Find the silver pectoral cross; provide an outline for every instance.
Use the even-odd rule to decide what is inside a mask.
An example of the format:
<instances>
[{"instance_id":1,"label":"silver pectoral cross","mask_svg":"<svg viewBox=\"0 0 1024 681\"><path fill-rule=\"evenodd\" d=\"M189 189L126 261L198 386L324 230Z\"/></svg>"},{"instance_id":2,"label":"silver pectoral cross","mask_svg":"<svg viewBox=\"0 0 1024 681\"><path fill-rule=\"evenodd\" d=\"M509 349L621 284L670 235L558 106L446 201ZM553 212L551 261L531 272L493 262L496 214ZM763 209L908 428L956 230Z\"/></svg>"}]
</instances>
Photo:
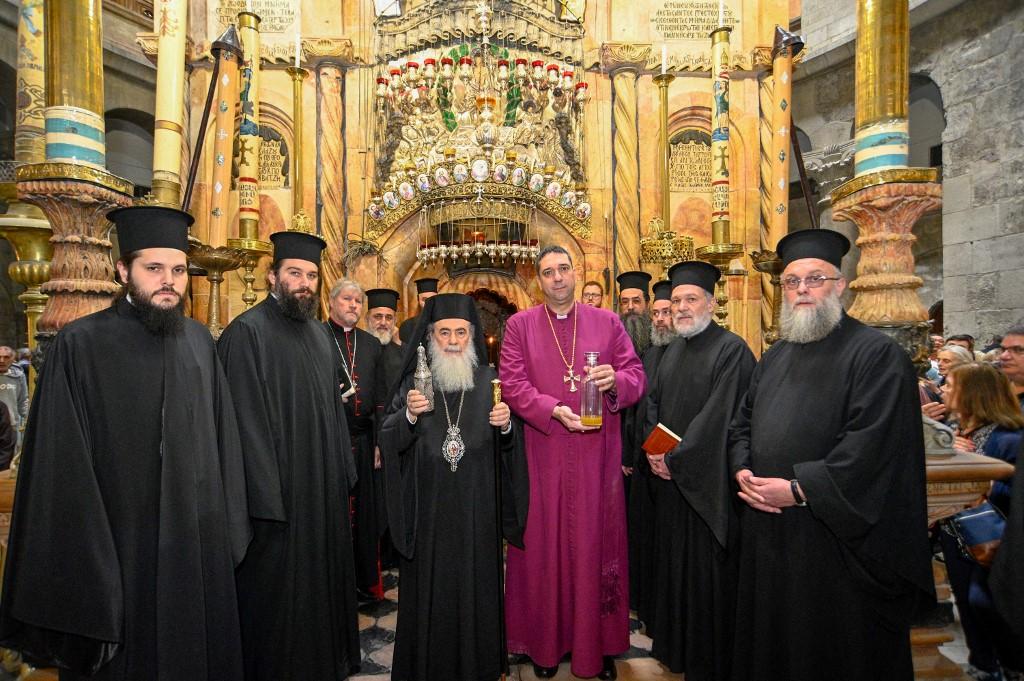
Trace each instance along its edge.
<instances>
[{"instance_id":1,"label":"silver pectoral cross","mask_svg":"<svg viewBox=\"0 0 1024 681\"><path fill-rule=\"evenodd\" d=\"M576 383L580 380L580 376L572 373L572 368L568 366L567 371L567 375L563 377L563 383L570 383L570 392L577 392Z\"/></svg>"}]
</instances>

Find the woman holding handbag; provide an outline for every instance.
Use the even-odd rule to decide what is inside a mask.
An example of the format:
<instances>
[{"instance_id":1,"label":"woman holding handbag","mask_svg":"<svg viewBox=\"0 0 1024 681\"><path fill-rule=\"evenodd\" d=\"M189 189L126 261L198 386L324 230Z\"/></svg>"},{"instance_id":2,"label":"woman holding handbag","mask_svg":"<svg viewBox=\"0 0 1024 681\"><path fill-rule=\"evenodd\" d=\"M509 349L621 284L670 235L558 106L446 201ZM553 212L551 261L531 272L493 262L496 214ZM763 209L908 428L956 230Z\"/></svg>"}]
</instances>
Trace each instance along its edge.
<instances>
[{"instance_id":1,"label":"woman holding handbag","mask_svg":"<svg viewBox=\"0 0 1024 681\"><path fill-rule=\"evenodd\" d=\"M997 613L988 585L989 567L968 556L947 523L939 533L950 583L952 587L969 651L969 674L976 679L999 680L1024 680L1024 651L1014 644L1008 625ZM996 367L986 364L972 362L952 368L948 373L943 387L947 404L956 415L957 427L954 447L962 451L975 452L1003 460L1016 465L1017 453L1024 435L1024 417L1007 378ZM988 495L988 501L1005 515L1009 511L1011 481L995 481Z\"/></svg>"}]
</instances>

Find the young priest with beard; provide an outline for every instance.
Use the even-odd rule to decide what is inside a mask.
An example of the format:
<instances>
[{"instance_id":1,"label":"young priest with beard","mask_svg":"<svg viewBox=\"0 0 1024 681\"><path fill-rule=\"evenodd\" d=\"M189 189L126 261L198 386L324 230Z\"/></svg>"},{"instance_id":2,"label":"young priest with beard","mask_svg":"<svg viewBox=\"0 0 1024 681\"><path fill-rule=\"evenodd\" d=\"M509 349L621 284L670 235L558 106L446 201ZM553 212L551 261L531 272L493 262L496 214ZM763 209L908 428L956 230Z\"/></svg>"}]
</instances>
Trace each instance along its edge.
<instances>
[{"instance_id":1,"label":"young priest with beard","mask_svg":"<svg viewBox=\"0 0 1024 681\"><path fill-rule=\"evenodd\" d=\"M343 382L334 342L327 328L317 320L320 256L326 242L314 235L298 232L273 233L274 259L267 275L271 289L267 298L231 321L218 342L218 349L235 397L246 467L249 507L254 533L252 544L237 574L246 680L311 679L341 681L360 663L352 539L349 524L349 494L357 479L340 387Z\"/></svg>"},{"instance_id":2,"label":"young priest with beard","mask_svg":"<svg viewBox=\"0 0 1024 681\"><path fill-rule=\"evenodd\" d=\"M520 425L513 422L508 405L492 401L493 368L479 363L487 352L474 301L464 294L440 294L427 301L405 350L402 384L389 407L381 435L389 520L395 546L403 557L400 570L400 600L392 677L396 681L485 681L498 679L506 670L501 623L501 538L498 533L499 517L504 536L521 547L528 496L527 468ZM417 348L423 343L428 349L435 407L430 411L427 397L416 388ZM502 509L497 504L495 466L500 465Z\"/></svg>"},{"instance_id":3,"label":"young priest with beard","mask_svg":"<svg viewBox=\"0 0 1024 681\"><path fill-rule=\"evenodd\" d=\"M885 335L844 314L839 298L846 285L839 268L850 243L840 233L824 229L796 231L780 240L776 249L785 267L782 277L784 295L780 340L761 358L730 431L731 467L743 502L733 679L769 681L812 681L826 676L837 681L871 679L908 681L913 678L909 631L915 604L935 602L925 500L925 465L920 406L915 372L907 353Z\"/></svg>"},{"instance_id":4,"label":"young priest with beard","mask_svg":"<svg viewBox=\"0 0 1024 681\"><path fill-rule=\"evenodd\" d=\"M673 266L668 273L672 285L671 304L677 338L665 348L648 391L645 432L649 434L660 423L683 439L665 455L647 455L654 478L651 484L654 501L653 575L647 633L653 640L652 655L675 673L684 673L689 681L726 681L732 648L732 623L735 615L736 549L738 537L734 498L731 493L727 441L729 424L747 388L756 360L743 339L712 321L715 285L722 273L716 267L701 261L684 261Z\"/></svg>"},{"instance_id":5,"label":"young priest with beard","mask_svg":"<svg viewBox=\"0 0 1024 681\"><path fill-rule=\"evenodd\" d=\"M239 433L230 392L208 330L182 314L187 282L188 214L169 208L146 206L113 210L108 216L117 226L122 255L115 266L125 286L110 307L67 324L48 348L26 435L14 509L0 611L0 639L5 647L21 650L38 661L61 667L60 679L126 680L177 678L241 681L243 672L234 569L244 556L250 535Z\"/></svg>"}]
</instances>

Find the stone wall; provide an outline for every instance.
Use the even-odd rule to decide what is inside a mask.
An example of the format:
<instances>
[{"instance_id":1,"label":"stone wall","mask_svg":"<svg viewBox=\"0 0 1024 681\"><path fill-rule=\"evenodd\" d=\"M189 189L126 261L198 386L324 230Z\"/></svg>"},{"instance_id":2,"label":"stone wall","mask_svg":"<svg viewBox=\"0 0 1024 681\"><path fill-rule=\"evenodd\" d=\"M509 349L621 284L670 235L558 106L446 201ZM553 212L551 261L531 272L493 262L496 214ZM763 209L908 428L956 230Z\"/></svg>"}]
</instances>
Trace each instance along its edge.
<instances>
[{"instance_id":1,"label":"stone wall","mask_svg":"<svg viewBox=\"0 0 1024 681\"><path fill-rule=\"evenodd\" d=\"M942 216L926 216L915 226L917 273L925 282L920 295L926 307L943 298L946 333L970 333L985 339L1024 317L1024 201L1024 69L1024 4L1010 0L978 0L964 4L950 0L911 3L911 74L931 79L939 87L947 125L942 133L944 201ZM793 104L795 123L810 137L815 150L852 138L854 97L853 34L845 28L855 13L855 3L836 0L804 0L804 30L809 46L808 59L795 78ZM915 134L912 105L911 144L933 144L929 134Z\"/></svg>"}]
</instances>

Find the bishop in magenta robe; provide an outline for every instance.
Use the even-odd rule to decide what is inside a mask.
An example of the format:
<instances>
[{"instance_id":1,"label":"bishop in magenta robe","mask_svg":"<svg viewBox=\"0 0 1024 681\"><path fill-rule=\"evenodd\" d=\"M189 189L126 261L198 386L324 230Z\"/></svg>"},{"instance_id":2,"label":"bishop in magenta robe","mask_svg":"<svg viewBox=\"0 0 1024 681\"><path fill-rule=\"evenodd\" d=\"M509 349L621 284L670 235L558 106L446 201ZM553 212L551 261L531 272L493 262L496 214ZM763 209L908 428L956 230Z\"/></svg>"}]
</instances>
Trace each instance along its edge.
<instances>
[{"instance_id":1,"label":"bishop in magenta robe","mask_svg":"<svg viewBox=\"0 0 1024 681\"><path fill-rule=\"evenodd\" d=\"M607 310L567 302L559 316L546 303L513 315L507 323L499 367L504 399L524 422L531 504L527 519L523 550L508 546L505 609L509 653L525 653L540 667L556 667L565 653L572 653L572 673L583 678L602 674L603 657L620 654L629 648L628 614L629 592L625 504L621 466L620 412L638 402L646 390L644 369L618 316ZM614 369L614 388L603 393L603 425L597 430L571 431L552 413L562 404L579 415L585 352L599 351L598 363ZM573 282L545 283L545 258L540 259L541 288L566 286L571 290ZM567 272L548 274L557 280Z\"/></svg>"}]
</instances>

